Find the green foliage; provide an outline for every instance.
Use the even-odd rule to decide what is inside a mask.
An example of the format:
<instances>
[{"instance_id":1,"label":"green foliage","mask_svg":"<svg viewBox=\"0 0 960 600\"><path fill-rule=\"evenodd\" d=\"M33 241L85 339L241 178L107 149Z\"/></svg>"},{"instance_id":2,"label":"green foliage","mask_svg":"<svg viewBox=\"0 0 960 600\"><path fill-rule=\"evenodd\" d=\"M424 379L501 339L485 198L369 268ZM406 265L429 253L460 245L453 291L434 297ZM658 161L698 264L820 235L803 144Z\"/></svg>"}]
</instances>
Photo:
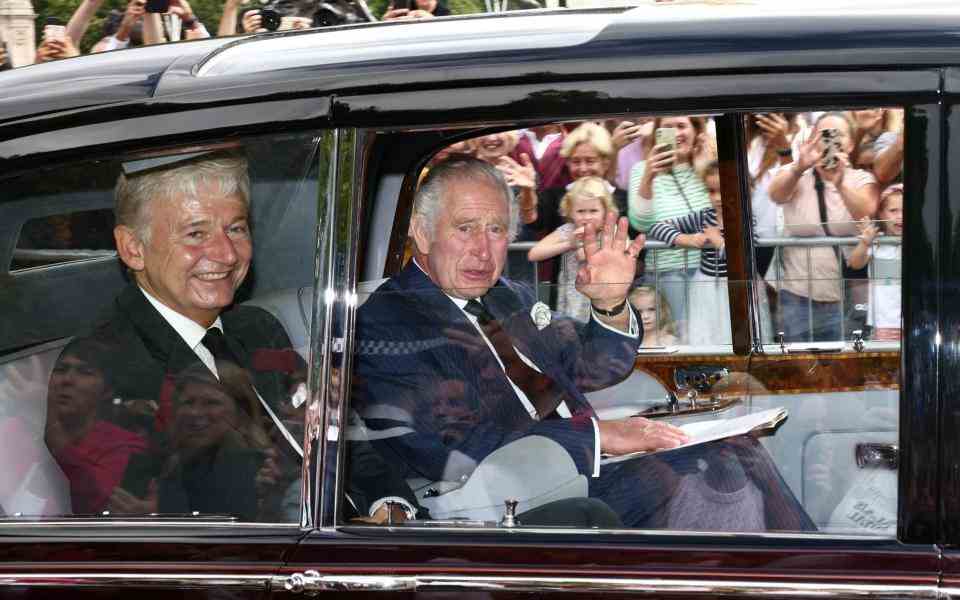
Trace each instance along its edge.
<instances>
[{"instance_id":1,"label":"green foliage","mask_svg":"<svg viewBox=\"0 0 960 600\"><path fill-rule=\"evenodd\" d=\"M484 12L485 10L485 4L483 0L448 0L448 6L453 14L470 14Z\"/></svg>"},{"instance_id":2,"label":"green foliage","mask_svg":"<svg viewBox=\"0 0 960 600\"><path fill-rule=\"evenodd\" d=\"M66 24L82 0L33 0L34 11L38 14L37 23L37 42L42 39L42 31L48 17L56 17ZM82 53L87 53L103 36L103 28L107 17L112 9L125 11L128 0L103 0L80 43L80 49ZM222 12L223 0L190 0L190 4L196 16L206 27L211 34L215 36Z\"/></svg>"}]
</instances>

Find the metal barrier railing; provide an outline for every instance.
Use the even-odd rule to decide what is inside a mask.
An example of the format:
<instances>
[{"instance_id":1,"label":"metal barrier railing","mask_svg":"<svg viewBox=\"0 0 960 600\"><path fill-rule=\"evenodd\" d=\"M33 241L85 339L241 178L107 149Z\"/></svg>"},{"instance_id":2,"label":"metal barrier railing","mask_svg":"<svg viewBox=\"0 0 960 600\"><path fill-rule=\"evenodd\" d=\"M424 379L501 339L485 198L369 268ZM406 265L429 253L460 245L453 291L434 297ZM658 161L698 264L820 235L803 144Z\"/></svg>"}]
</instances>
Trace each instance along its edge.
<instances>
[{"instance_id":1,"label":"metal barrier railing","mask_svg":"<svg viewBox=\"0 0 960 600\"><path fill-rule=\"evenodd\" d=\"M776 248L795 247L806 248L807 281L807 307L808 331L812 332L814 328L813 290L812 285L815 280L812 273L813 262L811 249L819 247L833 247L854 246L859 243L859 238L855 237L780 237L758 238L753 246L763 248ZM540 283L536 263L530 263L526 257L528 250L534 246L537 242L516 242L509 245L507 273L511 278L522 280L538 288ZM654 268L647 270L646 277L649 284L659 290L663 287L660 279L661 271L657 269L657 253L661 250L667 250L683 252L683 270L699 269L699 259L690 258L690 254L698 251L672 247L661 241L648 240L645 245L648 254L653 251L653 257L647 261ZM770 265L774 271L772 279L769 272L761 275L776 288L778 295L781 291L784 280L783 264L778 250L778 254ZM846 333L847 294L842 279L839 310L841 321L841 331ZM890 236L878 236L873 242L873 246L898 245L902 244L902 238ZM683 300L685 306L689 306L690 287L691 283L689 279L683 279ZM875 279L874 260L868 261L868 280ZM657 320L660 321L660 309L658 300ZM682 334L685 340L689 331L684 330Z\"/></svg>"}]
</instances>

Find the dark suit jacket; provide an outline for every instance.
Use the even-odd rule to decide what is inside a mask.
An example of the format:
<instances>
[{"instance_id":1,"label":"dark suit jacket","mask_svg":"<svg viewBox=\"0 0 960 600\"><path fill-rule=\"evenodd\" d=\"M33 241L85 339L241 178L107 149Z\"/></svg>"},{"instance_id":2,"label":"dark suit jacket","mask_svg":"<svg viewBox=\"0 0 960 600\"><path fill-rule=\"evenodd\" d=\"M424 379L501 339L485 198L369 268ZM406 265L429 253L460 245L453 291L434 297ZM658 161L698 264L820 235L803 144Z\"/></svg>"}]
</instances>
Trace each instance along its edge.
<instances>
[{"instance_id":1,"label":"dark suit jacket","mask_svg":"<svg viewBox=\"0 0 960 600\"><path fill-rule=\"evenodd\" d=\"M566 391L574 418L534 421L524 409L493 354L463 312L413 263L378 289L358 312L358 351L354 404L370 428L384 433L376 444L394 453L416 474L434 480L459 478L495 449L526 435L539 434L555 440L568 451L582 474L592 474L595 448L591 409L582 392L609 386L625 378L632 369L639 340L619 334L592 322L582 325L555 315L549 326L539 331L529 315L536 298L528 287L502 278L486 295L483 301L509 334L517 349Z\"/></svg>"},{"instance_id":2,"label":"dark suit jacket","mask_svg":"<svg viewBox=\"0 0 960 600\"><path fill-rule=\"evenodd\" d=\"M114 388L114 395L126 399L152 399L160 405L159 428L163 429L170 417L175 376L188 368L202 366L202 362L174 329L149 302L137 286L131 284L121 292L111 310L88 335L102 343L109 353L109 375ZM302 360L292 348L283 326L268 312L253 306L234 306L220 314L228 345L242 366L252 374L257 391L274 411L288 400L292 373L305 368ZM387 496L402 496L416 506L413 492L366 442L350 443L348 462L351 471L349 492L359 511L365 515L371 501ZM270 435L281 454L296 456L279 435Z\"/></svg>"}]
</instances>

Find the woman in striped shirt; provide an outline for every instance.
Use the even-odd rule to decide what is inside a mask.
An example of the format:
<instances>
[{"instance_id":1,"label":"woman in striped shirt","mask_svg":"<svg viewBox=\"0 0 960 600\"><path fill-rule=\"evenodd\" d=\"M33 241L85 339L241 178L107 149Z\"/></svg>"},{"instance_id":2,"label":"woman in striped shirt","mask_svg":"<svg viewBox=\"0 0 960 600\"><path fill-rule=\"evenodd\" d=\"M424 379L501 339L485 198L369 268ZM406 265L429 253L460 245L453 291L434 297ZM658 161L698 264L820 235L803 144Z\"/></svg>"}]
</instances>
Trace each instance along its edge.
<instances>
[{"instance_id":1,"label":"woman in striped shirt","mask_svg":"<svg viewBox=\"0 0 960 600\"><path fill-rule=\"evenodd\" d=\"M664 146L654 146L655 135L650 137L645 160L635 165L631 173L628 195L628 215L632 228L647 233L656 222L685 215L709 207L710 203L703 181L693 170L692 161L698 150L707 140L705 119L698 117L679 116L658 118L654 122L654 131L660 128L673 129L675 137L675 152ZM688 316L687 301L689 296L688 281L694 276L699 259L699 252L695 250L660 250L646 252L644 282L657 285L659 291L665 295L678 325L678 336L684 341Z\"/></svg>"},{"instance_id":2,"label":"woman in striped shirt","mask_svg":"<svg viewBox=\"0 0 960 600\"><path fill-rule=\"evenodd\" d=\"M689 321L687 342L692 345L731 345L729 306L726 281L727 272L718 162L712 161L698 170L705 184L711 206L673 218L656 222L649 230L650 237L676 247L700 250L700 266L689 287L688 317Z\"/></svg>"}]
</instances>

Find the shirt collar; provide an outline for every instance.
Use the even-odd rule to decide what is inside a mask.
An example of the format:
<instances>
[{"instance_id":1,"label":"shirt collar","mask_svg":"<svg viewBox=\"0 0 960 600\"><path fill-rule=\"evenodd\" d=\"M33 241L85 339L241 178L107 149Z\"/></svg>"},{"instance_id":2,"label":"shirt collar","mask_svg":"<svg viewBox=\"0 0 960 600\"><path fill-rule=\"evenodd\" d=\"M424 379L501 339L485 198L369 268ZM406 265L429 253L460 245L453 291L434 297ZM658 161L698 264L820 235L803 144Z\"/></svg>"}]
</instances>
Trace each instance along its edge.
<instances>
[{"instance_id":1,"label":"shirt collar","mask_svg":"<svg viewBox=\"0 0 960 600\"><path fill-rule=\"evenodd\" d=\"M204 327L187 317L167 306L147 292L143 288L139 288L149 302L173 328L187 344L191 349L195 349L201 342L207 331ZM223 325L219 316L211 326L223 331Z\"/></svg>"},{"instance_id":2,"label":"shirt collar","mask_svg":"<svg viewBox=\"0 0 960 600\"><path fill-rule=\"evenodd\" d=\"M451 296L441 289L442 292L463 311L468 301L463 299ZM415 256L412 260L413 264L419 269L426 275L427 275L426 271L420 266Z\"/></svg>"}]
</instances>

